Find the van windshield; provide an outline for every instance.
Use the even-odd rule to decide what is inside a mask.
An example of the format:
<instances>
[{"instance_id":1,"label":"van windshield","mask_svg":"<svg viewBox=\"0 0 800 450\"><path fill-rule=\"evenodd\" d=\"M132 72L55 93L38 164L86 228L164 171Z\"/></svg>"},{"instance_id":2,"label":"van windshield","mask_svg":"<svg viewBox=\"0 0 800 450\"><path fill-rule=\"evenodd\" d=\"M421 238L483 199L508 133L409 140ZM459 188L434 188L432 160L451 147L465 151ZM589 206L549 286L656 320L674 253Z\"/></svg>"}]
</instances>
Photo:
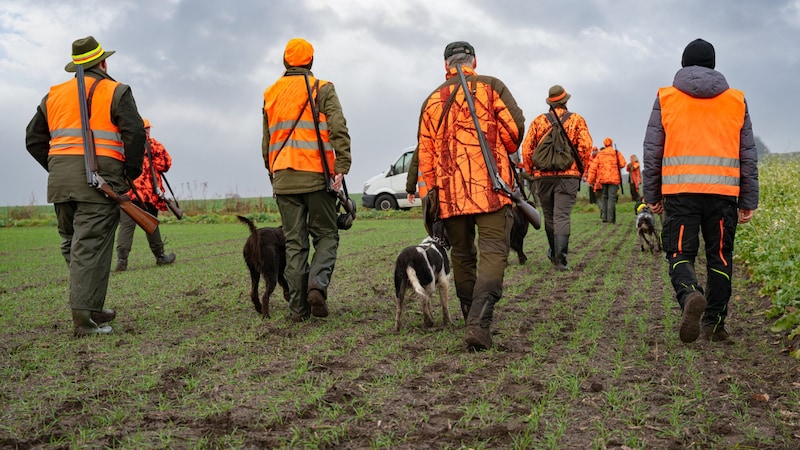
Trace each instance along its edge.
<instances>
[{"instance_id":1,"label":"van windshield","mask_svg":"<svg viewBox=\"0 0 800 450\"><path fill-rule=\"evenodd\" d=\"M399 174L408 172L409 168L413 155L413 151L407 152L400 156L393 166L391 171L396 174Z\"/></svg>"}]
</instances>

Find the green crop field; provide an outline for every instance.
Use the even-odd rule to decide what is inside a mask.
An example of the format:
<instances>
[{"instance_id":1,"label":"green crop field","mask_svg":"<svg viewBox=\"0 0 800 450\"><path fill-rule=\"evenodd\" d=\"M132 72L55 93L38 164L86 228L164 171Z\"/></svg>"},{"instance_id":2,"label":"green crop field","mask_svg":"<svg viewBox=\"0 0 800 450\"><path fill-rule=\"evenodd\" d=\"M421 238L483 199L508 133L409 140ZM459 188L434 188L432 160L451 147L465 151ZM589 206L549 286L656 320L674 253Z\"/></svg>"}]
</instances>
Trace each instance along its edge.
<instances>
[{"instance_id":1,"label":"green crop field","mask_svg":"<svg viewBox=\"0 0 800 450\"><path fill-rule=\"evenodd\" d=\"M574 211L569 273L555 272L545 257L545 232L530 229L524 246L530 260L523 266L511 254L502 297L495 310L494 350L470 353L463 342L463 322L451 282L450 311L457 324L445 327L435 307L433 328L424 328L418 302L409 301L402 330L394 332L394 261L401 248L418 243L425 235L418 210L389 212L361 211L352 229L341 233L340 252L329 294L330 317L297 324L286 320L288 310L279 289L272 296L270 320L259 317L249 299L250 280L241 252L249 231L232 216L245 213L261 226L277 226L279 217L271 199L221 201L184 205L191 213L180 222L167 215L161 228L169 249L179 255L176 264L157 268L142 231L137 231L128 271L111 275L106 306L117 310L113 336L74 339L67 301L68 277L50 207L0 208L0 437L0 448L519 448L721 448L794 449L800 441L800 376L796 356L800 286L797 275L800 163L769 158L761 164L762 202L753 222L737 229L735 281L729 319L730 342L681 344L676 332L680 316L663 257L638 250L632 202L618 204L618 225L600 224L596 207L582 199ZM698 259L698 274L705 279L702 257Z\"/></svg>"}]
</instances>

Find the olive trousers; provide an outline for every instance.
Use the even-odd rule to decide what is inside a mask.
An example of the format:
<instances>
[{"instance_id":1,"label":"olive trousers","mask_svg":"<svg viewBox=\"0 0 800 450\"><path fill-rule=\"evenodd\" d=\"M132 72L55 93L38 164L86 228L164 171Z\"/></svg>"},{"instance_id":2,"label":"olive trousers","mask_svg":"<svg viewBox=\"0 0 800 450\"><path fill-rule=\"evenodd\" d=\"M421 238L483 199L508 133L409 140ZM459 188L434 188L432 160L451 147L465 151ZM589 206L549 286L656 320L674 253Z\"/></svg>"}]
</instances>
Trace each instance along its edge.
<instances>
[{"instance_id":1,"label":"olive trousers","mask_svg":"<svg viewBox=\"0 0 800 450\"><path fill-rule=\"evenodd\" d=\"M106 203L95 203L71 201L54 204L57 220L59 234L62 239L61 252L69 267L70 275L69 303L70 308L94 311L102 311L105 302L114 247L114 234L120 218L120 207L115 203L110 201Z\"/></svg>"}]
</instances>

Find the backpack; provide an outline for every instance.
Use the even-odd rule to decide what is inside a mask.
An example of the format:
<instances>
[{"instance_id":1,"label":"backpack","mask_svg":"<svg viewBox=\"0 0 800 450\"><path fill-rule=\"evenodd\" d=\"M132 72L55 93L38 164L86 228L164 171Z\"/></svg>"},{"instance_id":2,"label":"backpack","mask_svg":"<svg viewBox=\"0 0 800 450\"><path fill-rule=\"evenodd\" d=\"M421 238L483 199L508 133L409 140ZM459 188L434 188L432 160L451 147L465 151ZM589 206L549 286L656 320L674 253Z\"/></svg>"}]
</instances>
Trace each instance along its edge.
<instances>
[{"instance_id":1,"label":"backpack","mask_svg":"<svg viewBox=\"0 0 800 450\"><path fill-rule=\"evenodd\" d=\"M570 168L575 161L574 153L565 131L559 126L551 113L547 113L546 115L551 124L551 129L543 138L536 147L532 156L532 162L534 167L541 171L564 171ZM562 124L572 113L567 111L561 119Z\"/></svg>"}]
</instances>

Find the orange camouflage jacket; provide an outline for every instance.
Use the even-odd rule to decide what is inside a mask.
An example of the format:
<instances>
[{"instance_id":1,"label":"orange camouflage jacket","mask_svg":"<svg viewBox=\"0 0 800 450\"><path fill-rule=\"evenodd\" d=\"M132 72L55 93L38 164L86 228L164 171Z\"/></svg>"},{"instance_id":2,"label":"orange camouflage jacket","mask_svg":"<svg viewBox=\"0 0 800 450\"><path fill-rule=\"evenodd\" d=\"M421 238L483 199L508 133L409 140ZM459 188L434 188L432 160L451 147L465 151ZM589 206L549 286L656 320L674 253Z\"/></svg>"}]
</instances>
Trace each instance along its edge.
<instances>
[{"instance_id":1,"label":"orange camouflage jacket","mask_svg":"<svg viewBox=\"0 0 800 450\"><path fill-rule=\"evenodd\" d=\"M150 167L150 159L145 149L145 156L143 162L142 172L140 176L133 181L134 187L139 200L145 203L153 204L159 211L167 211L167 206L165 201L158 197L154 189L154 185ZM162 144L152 137L148 137L145 146L149 145L159 189L164 194L164 188L161 173L165 173L170 169L172 162L171 157ZM127 195L136 202L137 197L134 193L134 189L130 189Z\"/></svg>"},{"instance_id":2,"label":"orange camouflage jacket","mask_svg":"<svg viewBox=\"0 0 800 450\"><path fill-rule=\"evenodd\" d=\"M620 185L622 182L620 170L626 166L626 161L623 155L618 151L612 147L605 147L598 152L595 159L595 163L591 165L589 173L587 177L587 183L591 185L596 182L600 184Z\"/></svg>"},{"instance_id":3,"label":"orange camouflage jacket","mask_svg":"<svg viewBox=\"0 0 800 450\"><path fill-rule=\"evenodd\" d=\"M543 138L552 128L550 121L545 114L541 114L532 121L522 146L522 163L526 173L532 173L534 178L547 177L571 177L580 178L581 174L575 162L572 167L564 171L542 171L533 168L532 159L535 149ZM562 124L570 140L577 150L584 167L584 173L588 168L591 159L592 139L584 118L576 113L572 113ZM568 109L564 106L556 106L555 111L561 119Z\"/></svg>"},{"instance_id":4,"label":"orange camouflage jacket","mask_svg":"<svg viewBox=\"0 0 800 450\"><path fill-rule=\"evenodd\" d=\"M418 132L419 170L426 185L437 187L441 218L498 211L505 205L510 205L511 201L507 195L494 190L479 143L474 123L463 90L459 88L449 108L445 110L451 95L461 83L455 67L446 74L446 81L430 94L422 106ZM510 92L500 80L491 76L478 75L470 66L461 66L473 96L479 122L496 162L499 174L510 187L515 185L509 155L516 151L524 133L524 116Z\"/></svg>"}]
</instances>

